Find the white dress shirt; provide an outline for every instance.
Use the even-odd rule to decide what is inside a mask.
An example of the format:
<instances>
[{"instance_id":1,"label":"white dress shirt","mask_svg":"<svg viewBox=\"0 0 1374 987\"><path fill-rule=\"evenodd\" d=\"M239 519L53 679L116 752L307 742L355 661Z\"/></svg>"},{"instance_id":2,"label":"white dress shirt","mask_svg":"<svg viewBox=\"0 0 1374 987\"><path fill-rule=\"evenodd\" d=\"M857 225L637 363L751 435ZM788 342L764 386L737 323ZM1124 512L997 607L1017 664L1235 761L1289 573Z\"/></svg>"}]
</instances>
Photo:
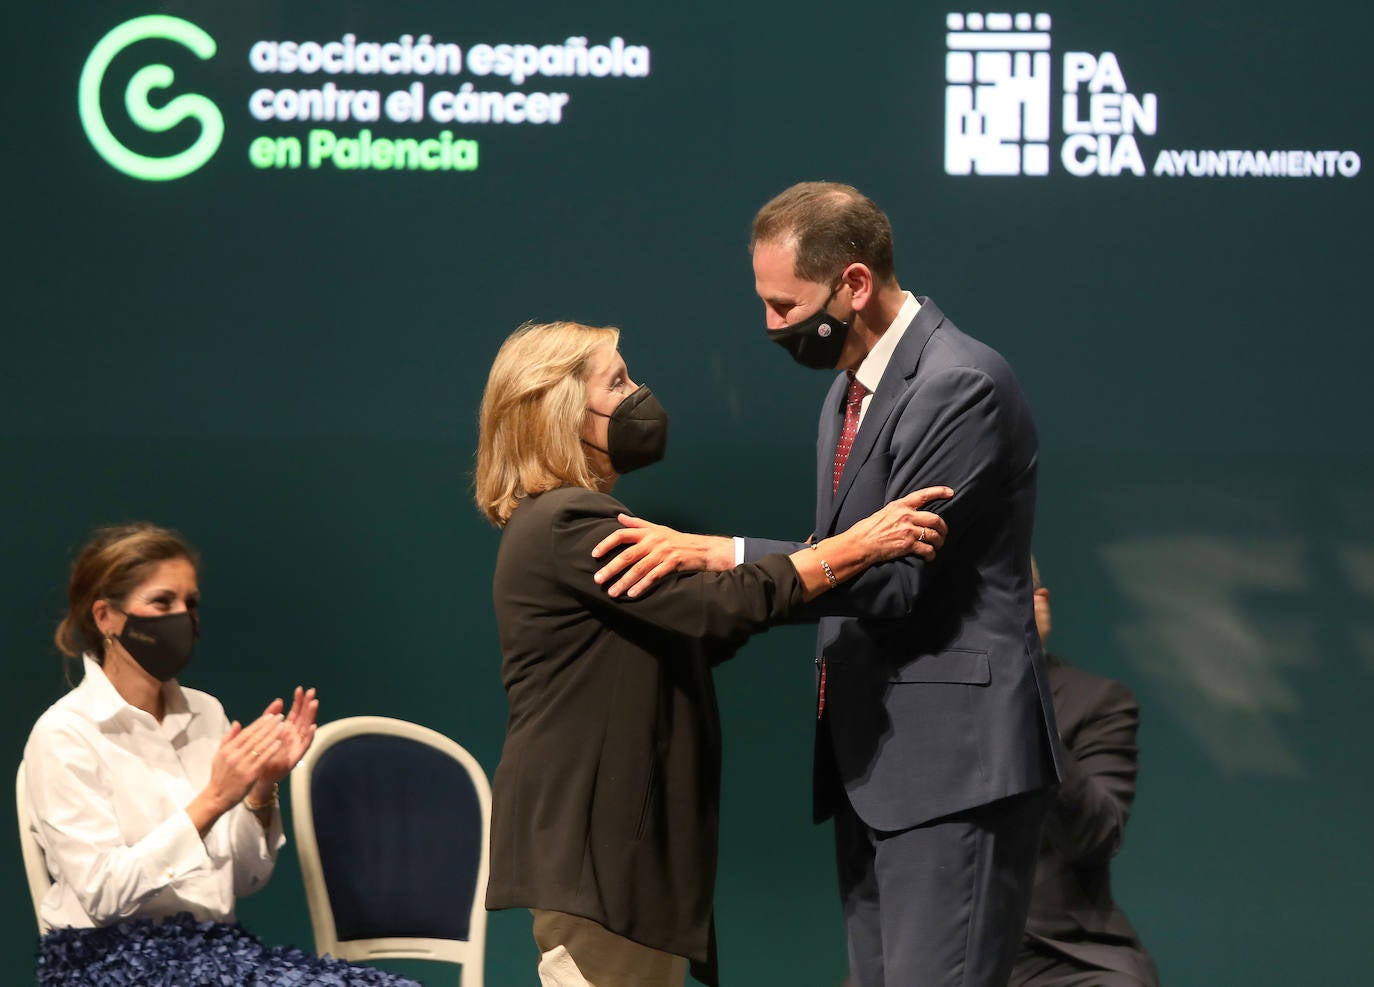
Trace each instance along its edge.
<instances>
[{"instance_id":1,"label":"white dress shirt","mask_svg":"<svg viewBox=\"0 0 1374 987\"><path fill-rule=\"evenodd\" d=\"M861 405L859 420L860 426L871 403L873 395L880 382L893 353L908 327L913 322L921 307L912 292L905 292L905 299L892 323L879 339L855 371L855 377L867 390Z\"/></svg>"},{"instance_id":2,"label":"white dress shirt","mask_svg":"<svg viewBox=\"0 0 1374 987\"><path fill-rule=\"evenodd\" d=\"M170 680L163 688L165 711L162 722L122 699L91 654L85 655L83 682L40 716L31 733L24 754L28 806L33 827L54 883L42 903L42 917L50 928L102 926L135 916L163 917L187 910L200 920L233 921L235 896L250 894L267 882L284 839L278 809L267 829L241 803L218 819L203 840L184 809L209 781L212 759L230 725L218 700Z\"/></svg>"}]
</instances>

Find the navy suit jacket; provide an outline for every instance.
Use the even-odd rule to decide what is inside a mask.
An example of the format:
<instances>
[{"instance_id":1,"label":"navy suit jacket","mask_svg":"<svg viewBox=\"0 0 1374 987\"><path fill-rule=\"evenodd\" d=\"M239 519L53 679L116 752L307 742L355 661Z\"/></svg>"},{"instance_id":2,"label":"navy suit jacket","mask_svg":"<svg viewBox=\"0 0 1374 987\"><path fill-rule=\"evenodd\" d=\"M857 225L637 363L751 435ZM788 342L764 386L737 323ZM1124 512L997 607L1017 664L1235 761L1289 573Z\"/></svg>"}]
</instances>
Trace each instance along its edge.
<instances>
[{"instance_id":1,"label":"navy suit jacket","mask_svg":"<svg viewBox=\"0 0 1374 987\"><path fill-rule=\"evenodd\" d=\"M949 485L956 496L936 508L950 525L948 541L931 565L912 556L882 564L810 604L809 615L819 620L817 653L827 662L826 716L818 721L815 787L817 820L834 813L842 786L860 819L877 830L893 831L1057 782L1062 756L1033 613L1030 561L1038 446L1030 410L1009 365L997 352L960 332L929 298L919 298L922 307L896 347L857 433L838 490L832 494L832 461L842 423L846 375L839 375L827 396L818 426L816 539L836 534L908 492L928 485ZM745 539L745 559L752 561L772 552L797 550L798 543Z\"/></svg>"}]
</instances>

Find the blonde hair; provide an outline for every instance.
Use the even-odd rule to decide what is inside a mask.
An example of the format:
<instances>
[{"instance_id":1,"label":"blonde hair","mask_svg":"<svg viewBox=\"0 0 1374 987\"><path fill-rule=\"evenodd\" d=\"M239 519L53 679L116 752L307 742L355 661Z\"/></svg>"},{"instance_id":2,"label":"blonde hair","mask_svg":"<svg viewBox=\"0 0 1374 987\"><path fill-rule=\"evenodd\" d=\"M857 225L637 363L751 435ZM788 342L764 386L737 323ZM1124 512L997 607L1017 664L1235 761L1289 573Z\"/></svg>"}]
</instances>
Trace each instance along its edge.
<instances>
[{"instance_id":1,"label":"blonde hair","mask_svg":"<svg viewBox=\"0 0 1374 987\"><path fill-rule=\"evenodd\" d=\"M571 322L543 324L526 323L515 330L502 345L491 368L481 404L475 482L475 502L496 527L503 527L522 498L566 485L596 489L601 478L593 471L579 437L588 399L586 380L589 359L599 348L618 345L619 329L612 327L593 327Z\"/></svg>"},{"instance_id":2,"label":"blonde hair","mask_svg":"<svg viewBox=\"0 0 1374 987\"><path fill-rule=\"evenodd\" d=\"M130 594L164 561L186 559L198 570L199 557L177 532L144 522L97 528L72 565L68 588L69 611L57 628L54 639L59 650L68 657L75 657L88 649L103 659L104 642L91 612L97 600L106 599L122 607Z\"/></svg>"}]
</instances>

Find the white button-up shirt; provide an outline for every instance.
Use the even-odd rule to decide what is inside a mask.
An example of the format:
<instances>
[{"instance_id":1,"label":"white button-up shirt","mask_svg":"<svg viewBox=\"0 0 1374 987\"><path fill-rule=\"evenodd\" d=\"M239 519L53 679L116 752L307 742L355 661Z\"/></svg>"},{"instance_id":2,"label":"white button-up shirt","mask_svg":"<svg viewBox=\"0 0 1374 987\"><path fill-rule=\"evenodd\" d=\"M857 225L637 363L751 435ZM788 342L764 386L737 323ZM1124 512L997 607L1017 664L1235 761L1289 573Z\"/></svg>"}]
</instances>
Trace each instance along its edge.
<instances>
[{"instance_id":1,"label":"white button-up shirt","mask_svg":"<svg viewBox=\"0 0 1374 987\"><path fill-rule=\"evenodd\" d=\"M893 353L904 334L919 312L921 306L912 292L906 292L904 301L892 323L856 369L855 377L867 389L861 405L859 420L861 424Z\"/></svg>"},{"instance_id":2,"label":"white button-up shirt","mask_svg":"<svg viewBox=\"0 0 1374 987\"><path fill-rule=\"evenodd\" d=\"M102 926L135 916L163 917L187 910L201 920L233 921L235 897L255 891L267 882L284 839L278 810L267 830L241 803L219 818L203 840L184 809L209 781L212 759L230 725L219 702L210 695L169 682L163 688L165 711L162 722L124 701L89 653L82 683L46 711L33 727L24 754L28 805L32 825L54 882L42 904L42 917L51 928Z\"/></svg>"}]
</instances>

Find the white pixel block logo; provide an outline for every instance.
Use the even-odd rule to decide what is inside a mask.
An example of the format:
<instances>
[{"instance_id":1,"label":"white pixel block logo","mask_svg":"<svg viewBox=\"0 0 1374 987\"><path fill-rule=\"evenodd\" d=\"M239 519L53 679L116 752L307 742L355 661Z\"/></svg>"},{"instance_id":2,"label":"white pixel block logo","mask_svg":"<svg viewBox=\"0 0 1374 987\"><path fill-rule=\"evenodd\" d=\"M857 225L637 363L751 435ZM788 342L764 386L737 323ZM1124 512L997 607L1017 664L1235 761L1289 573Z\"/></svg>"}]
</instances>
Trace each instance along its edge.
<instances>
[{"instance_id":1,"label":"white pixel block logo","mask_svg":"<svg viewBox=\"0 0 1374 987\"><path fill-rule=\"evenodd\" d=\"M945 171L951 175L1047 175L1049 170L1050 108L1050 15L1046 13L952 13L947 15Z\"/></svg>"}]
</instances>

